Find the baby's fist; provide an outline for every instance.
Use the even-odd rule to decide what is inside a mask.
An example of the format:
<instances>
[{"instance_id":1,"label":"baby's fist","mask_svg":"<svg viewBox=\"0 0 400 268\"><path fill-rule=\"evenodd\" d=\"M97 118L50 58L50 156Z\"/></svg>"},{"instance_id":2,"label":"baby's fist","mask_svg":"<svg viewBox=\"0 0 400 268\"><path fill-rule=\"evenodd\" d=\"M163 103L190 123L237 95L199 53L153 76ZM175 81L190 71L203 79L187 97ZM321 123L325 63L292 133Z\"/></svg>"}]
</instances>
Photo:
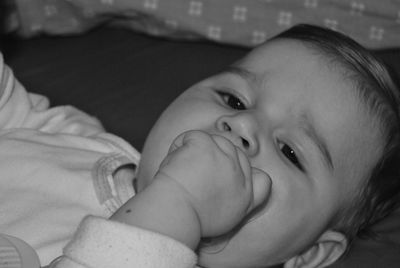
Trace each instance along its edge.
<instances>
[{"instance_id":1,"label":"baby's fist","mask_svg":"<svg viewBox=\"0 0 400 268\"><path fill-rule=\"evenodd\" d=\"M252 168L245 154L229 140L221 136L208 134L200 131L190 131L182 134L176 138L170 148L168 155L161 164L156 179L169 179L179 187L186 200L194 210L199 220L202 236L217 236L228 232L235 226L255 207L265 201L270 189L270 179L263 171Z\"/></svg>"}]
</instances>

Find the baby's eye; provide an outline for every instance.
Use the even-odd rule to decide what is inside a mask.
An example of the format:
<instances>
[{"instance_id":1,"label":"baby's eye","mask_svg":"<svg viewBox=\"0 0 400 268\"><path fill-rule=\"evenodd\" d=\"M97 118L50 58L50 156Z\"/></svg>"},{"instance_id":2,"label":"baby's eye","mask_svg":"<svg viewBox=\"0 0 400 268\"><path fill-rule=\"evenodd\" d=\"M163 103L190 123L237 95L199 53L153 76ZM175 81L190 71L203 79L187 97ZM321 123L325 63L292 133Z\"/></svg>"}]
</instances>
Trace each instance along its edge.
<instances>
[{"instance_id":1,"label":"baby's eye","mask_svg":"<svg viewBox=\"0 0 400 268\"><path fill-rule=\"evenodd\" d=\"M232 94L228 92L221 91L217 91L217 92L221 97L225 104L226 104L232 108L232 109L239 110L245 110L246 108L246 107L241 100Z\"/></svg>"},{"instance_id":2,"label":"baby's eye","mask_svg":"<svg viewBox=\"0 0 400 268\"><path fill-rule=\"evenodd\" d=\"M297 156L295 152L291 147L284 143L279 143L279 146L281 151L286 158L291 162L299 169L302 171L304 171L304 169Z\"/></svg>"}]
</instances>

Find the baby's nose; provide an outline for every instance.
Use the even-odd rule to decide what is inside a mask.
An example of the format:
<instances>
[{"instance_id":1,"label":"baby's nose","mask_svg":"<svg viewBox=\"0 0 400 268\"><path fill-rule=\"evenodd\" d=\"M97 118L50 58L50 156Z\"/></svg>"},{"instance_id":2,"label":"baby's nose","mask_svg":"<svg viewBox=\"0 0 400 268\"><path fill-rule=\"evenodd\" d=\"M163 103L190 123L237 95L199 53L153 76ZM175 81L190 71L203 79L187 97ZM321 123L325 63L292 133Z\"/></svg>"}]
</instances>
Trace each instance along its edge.
<instances>
[{"instance_id":1,"label":"baby's nose","mask_svg":"<svg viewBox=\"0 0 400 268\"><path fill-rule=\"evenodd\" d=\"M238 116L225 116L220 118L217 122L217 130L230 140L238 147L242 149L246 154L250 156L255 155L258 151L258 147L256 139L254 123L249 120L251 119L242 118L238 118Z\"/></svg>"},{"instance_id":2,"label":"baby's nose","mask_svg":"<svg viewBox=\"0 0 400 268\"><path fill-rule=\"evenodd\" d=\"M239 144L246 150L248 150L250 146L250 143L247 139L243 137L239 137L240 141L238 142L242 144ZM227 132L231 132L232 130L232 129L227 122L222 121L222 126L223 130Z\"/></svg>"}]
</instances>

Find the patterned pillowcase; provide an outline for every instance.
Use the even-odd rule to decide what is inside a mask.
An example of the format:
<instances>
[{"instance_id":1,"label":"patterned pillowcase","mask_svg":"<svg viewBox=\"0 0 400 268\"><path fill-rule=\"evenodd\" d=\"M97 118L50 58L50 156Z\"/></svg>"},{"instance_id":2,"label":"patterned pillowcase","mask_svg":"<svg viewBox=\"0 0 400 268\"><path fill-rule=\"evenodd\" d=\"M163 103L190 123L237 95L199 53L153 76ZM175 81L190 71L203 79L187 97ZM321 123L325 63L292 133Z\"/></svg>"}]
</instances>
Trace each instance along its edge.
<instances>
[{"instance_id":1,"label":"patterned pillowcase","mask_svg":"<svg viewBox=\"0 0 400 268\"><path fill-rule=\"evenodd\" d=\"M15 2L17 7L16 12L10 17L8 25L25 37L41 33L54 34L66 34L82 32L104 21L108 21L112 24L126 27L153 35L159 35L177 38L204 38L222 43L232 44L252 47L283 30L297 23L309 23L328 27L342 32L349 35L362 44L371 48L376 48L400 46L400 1L384 0L380 1L370 0L336 0L332 1L310 0L136 0L36 0L29 1L20 0L6 0Z\"/></svg>"}]
</instances>

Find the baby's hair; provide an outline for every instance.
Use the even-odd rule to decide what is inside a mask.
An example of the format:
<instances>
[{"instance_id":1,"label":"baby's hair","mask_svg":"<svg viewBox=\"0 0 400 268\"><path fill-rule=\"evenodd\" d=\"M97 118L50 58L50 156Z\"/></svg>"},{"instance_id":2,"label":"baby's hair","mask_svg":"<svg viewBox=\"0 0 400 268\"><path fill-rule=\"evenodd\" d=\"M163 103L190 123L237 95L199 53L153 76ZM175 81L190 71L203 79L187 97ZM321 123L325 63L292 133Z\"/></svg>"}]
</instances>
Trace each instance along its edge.
<instances>
[{"instance_id":1,"label":"baby's hair","mask_svg":"<svg viewBox=\"0 0 400 268\"><path fill-rule=\"evenodd\" d=\"M389 214L398 206L400 187L400 130L399 107L400 101L398 89L394 80L385 64L371 52L344 34L321 27L301 24L291 28L272 38L272 40L281 39L289 39L299 41L315 50L332 62L337 63L346 73L357 89L357 93L361 96L371 114L380 128L384 144L380 157L375 166L371 168L367 178L359 188L359 192L354 195L352 204L341 212L334 221L331 227L344 233L350 242L357 236L373 235L371 228L374 224Z\"/></svg>"}]
</instances>

